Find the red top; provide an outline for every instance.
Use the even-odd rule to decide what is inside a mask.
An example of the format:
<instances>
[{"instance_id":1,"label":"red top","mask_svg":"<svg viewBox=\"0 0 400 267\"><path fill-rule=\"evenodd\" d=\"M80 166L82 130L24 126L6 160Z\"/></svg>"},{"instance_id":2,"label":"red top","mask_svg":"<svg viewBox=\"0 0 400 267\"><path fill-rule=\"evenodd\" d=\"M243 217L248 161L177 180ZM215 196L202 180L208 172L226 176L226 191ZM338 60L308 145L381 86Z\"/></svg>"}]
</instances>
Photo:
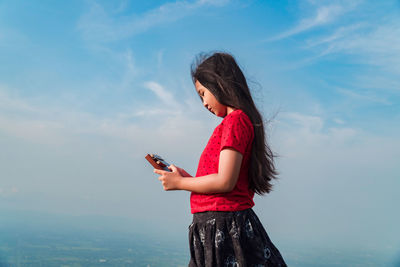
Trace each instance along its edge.
<instances>
[{"instance_id":1,"label":"red top","mask_svg":"<svg viewBox=\"0 0 400 267\"><path fill-rule=\"evenodd\" d=\"M208 211L240 211L254 206L253 198L255 193L248 188L248 177L249 163L251 152L252 144L254 137L254 131L252 123L247 115L241 110L237 109L228 114L215 129L206 146L200 158L195 179L200 176L204 176L209 174L218 173L219 160L220 152L225 148L233 148L242 154L243 158L237 183L232 191L228 193L217 193L209 194L191 193L191 212L194 213Z\"/></svg>"}]
</instances>

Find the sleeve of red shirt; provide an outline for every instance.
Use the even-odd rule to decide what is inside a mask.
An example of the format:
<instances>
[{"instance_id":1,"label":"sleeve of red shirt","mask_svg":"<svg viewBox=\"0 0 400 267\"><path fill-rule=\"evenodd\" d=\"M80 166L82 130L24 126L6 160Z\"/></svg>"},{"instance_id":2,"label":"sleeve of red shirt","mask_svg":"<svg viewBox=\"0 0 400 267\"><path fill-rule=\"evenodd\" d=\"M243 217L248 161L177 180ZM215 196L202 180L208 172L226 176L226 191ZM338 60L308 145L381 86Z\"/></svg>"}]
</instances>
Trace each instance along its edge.
<instances>
[{"instance_id":1,"label":"sleeve of red shirt","mask_svg":"<svg viewBox=\"0 0 400 267\"><path fill-rule=\"evenodd\" d=\"M252 127L251 123L248 118L245 118L246 115L243 113L235 114L228 117L226 121L224 122L224 126L222 130L221 143L220 152L225 148L232 148L244 155L245 152L248 145L251 140L252 136Z\"/></svg>"}]
</instances>

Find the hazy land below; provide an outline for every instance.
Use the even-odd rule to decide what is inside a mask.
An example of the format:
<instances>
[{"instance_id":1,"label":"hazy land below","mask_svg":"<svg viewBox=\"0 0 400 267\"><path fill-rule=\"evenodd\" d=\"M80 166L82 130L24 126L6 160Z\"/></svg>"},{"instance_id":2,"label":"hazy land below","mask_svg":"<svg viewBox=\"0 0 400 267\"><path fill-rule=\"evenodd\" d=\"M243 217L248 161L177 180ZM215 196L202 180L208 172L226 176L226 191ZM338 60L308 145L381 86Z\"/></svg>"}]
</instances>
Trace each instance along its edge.
<instances>
[{"instance_id":1,"label":"hazy land below","mask_svg":"<svg viewBox=\"0 0 400 267\"><path fill-rule=\"evenodd\" d=\"M5 211L0 211L0 266L105 266L187 266L189 255L186 229L182 229L182 233L162 233L131 222L122 218L111 218L99 216L77 216L55 215L41 213ZM289 266L400 266L400 254L393 248L376 249L335 247L329 245L311 244L304 242L285 240L278 243L281 251Z\"/></svg>"}]
</instances>

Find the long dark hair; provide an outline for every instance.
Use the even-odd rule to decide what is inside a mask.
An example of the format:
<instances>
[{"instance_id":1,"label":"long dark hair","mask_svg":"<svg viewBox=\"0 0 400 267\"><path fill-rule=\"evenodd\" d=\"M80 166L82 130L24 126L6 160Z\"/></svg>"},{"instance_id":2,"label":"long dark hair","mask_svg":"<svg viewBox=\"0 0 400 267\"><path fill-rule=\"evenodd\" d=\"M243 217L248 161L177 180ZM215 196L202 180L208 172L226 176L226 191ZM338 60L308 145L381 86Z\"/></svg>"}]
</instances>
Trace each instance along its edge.
<instances>
[{"instance_id":1,"label":"long dark hair","mask_svg":"<svg viewBox=\"0 0 400 267\"><path fill-rule=\"evenodd\" d=\"M249 171L249 189L260 195L271 192L272 187L271 180L276 179L277 172L274 165L274 155L269 146L266 139L263 120L261 115L254 103L245 77L233 56L229 54L217 52L211 55L201 54L197 57L191 68L191 75L194 84L197 80L211 92L220 103L233 108L240 109L250 118L254 128L254 139L251 152Z\"/></svg>"}]
</instances>

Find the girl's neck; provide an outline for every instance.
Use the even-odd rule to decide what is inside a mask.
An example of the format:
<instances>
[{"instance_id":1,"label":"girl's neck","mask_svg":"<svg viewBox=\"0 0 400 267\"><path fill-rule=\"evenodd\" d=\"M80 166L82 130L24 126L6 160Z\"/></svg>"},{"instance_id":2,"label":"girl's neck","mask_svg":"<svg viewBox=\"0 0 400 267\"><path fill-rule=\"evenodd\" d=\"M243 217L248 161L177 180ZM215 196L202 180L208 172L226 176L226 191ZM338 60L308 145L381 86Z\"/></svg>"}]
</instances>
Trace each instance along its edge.
<instances>
[{"instance_id":1,"label":"girl's neck","mask_svg":"<svg viewBox=\"0 0 400 267\"><path fill-rule=\"evenodd\" d=\"M227 115L228 115L235 110L237 109L235 108L233 108L228 106L227 109Z\"/></svg>"}]
</instances>

